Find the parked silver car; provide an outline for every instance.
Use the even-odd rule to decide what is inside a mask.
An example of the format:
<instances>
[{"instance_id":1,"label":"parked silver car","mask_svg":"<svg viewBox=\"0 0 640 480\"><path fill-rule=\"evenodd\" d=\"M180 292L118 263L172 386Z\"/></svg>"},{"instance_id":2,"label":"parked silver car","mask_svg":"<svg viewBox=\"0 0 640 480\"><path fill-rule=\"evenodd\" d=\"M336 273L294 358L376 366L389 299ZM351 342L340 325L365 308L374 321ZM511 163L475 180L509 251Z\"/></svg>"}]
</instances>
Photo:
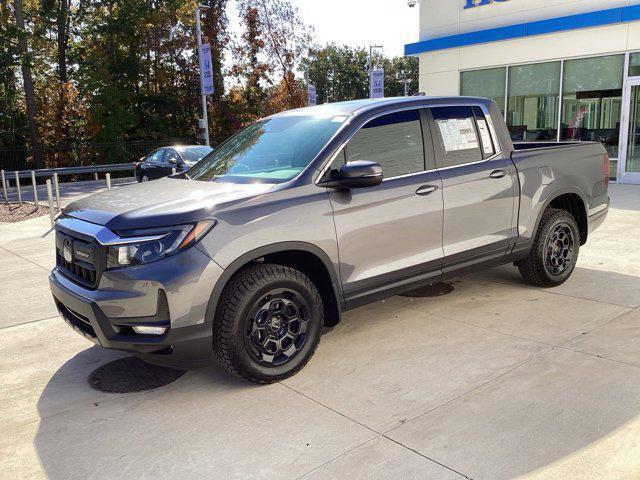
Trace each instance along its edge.
<instances>
[{"instance_id":1,"label":"parked silver car","mask_svg":"<svg viewBox=\"0 0 640 480\"><path fill-rule=\"evenodd\" d=\"M231 373L257 383L272 383L295 374L309 361L319 343L322 327L338 324L343 311L461 273L514 262L528 282L550 288L566 281L574 269L580 248L608 213L608 157L600 143L513 144L497 105L483 98L409 98L339 103L285 112L259 121L240 132L182 175L105 192L71 203L56 224L57 263L50 276L51 289L61 315L73 328L102 347L129 351L150 362L184 367L205 363L214 357Z\"/></svg>"}]
</instances>

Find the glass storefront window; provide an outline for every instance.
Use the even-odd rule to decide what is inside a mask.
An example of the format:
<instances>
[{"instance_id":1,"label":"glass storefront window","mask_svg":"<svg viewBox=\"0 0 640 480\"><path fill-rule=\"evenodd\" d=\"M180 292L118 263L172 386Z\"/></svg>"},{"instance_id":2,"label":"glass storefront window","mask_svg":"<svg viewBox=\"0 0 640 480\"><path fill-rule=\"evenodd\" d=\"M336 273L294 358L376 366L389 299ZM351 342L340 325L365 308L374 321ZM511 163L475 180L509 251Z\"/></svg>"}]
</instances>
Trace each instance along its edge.
<instances>
[{"instance_id":1,"label":"glass storefront window","mask_svg":"<svg viewBox=\"0 0 640 480\"><path fill-rule=\"evenodd\" d=\"M505 104L505 94L506 68L496 68L463 72L461 74L461 84L460 91L463 96L486 97L495 101L499 107L501 112L504 114Z\"/></svg>"},{"instance_id":2,"label":"glass storefront window","mask_svg":"<svg viewBox=\"0 0 640 480\"><path fill-rule=\"evenodd\" d=\"M631 76L640 76L640 53L631 53L630 56L629 66L629 70L628 75Z\"/></svg>"},{"instance_id":3,"label":"glass storefront window","mask_svg":"<svg viewBox=\"0 0 640 480\"><path fill-rule=\"evenodd\" d=\"M609 56L571 60L564 61L564 70L562 120L562 140L583 141L597 141L603 143L611 158L617 158L619 139L622 102L622 90L624 63L624 55L614 55Z\"/></svg>"},{"instance_id":4,"label":"glass storefront window","mask_svg":"<svg viewBox=\"0 0 640 480\"><path fill-rule=\"evenodd\" d=\"M560 79L560 62L550 62L538 64L515 66L509 68L507 122L513 141L553 141L557 139L557 131Z\"/></svg>"},{"instance_id":5,"label":"glass storefront window","mask_svg":"<svg viewBox=\"0 0 640 480\"><path fill-rule=\"evenodd\" d=\"M625 172L640 172L640 86L633 85L631 89L630 108L629 115L630 119L626 160Z\"/></svg>"}]
</instances>

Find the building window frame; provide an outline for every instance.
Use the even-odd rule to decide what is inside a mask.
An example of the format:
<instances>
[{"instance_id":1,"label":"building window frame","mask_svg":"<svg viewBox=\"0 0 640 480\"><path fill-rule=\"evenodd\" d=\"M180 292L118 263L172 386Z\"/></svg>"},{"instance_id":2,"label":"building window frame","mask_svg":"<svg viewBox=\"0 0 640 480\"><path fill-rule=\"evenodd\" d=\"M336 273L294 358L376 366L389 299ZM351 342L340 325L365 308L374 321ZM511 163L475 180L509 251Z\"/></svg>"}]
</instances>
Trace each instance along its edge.
<instances>
[{"instance_id":1,"label":"building window frame","mask_svg":"<svg viewBox=\"0 0 640 480\"><path fill-rule=\"evenodd\" d=\"M630 59L631 55L640 53L640 50L624 50L622 51L614 51L595 55L589 54L569 57L555 58L525 62L502 64L498 64L477 68L460 69L459 74L466 72L478 71L497 68L505 68L505 83L504 120L506 121L507 117L509 82L509 72L511 67L516 67L526 65L531 65L556 61L560 61L560 73L558 119L558 125L556 141L560 142L562 136L561 121L562 123L564 87L564 63L571 60L604 57L617 54L625 56L624 61L623 82L622 105L624 106L629 100L626 95L626 86L629 78L640 78L640 75L629 75ZM621 150L617 159L611 159L617 162L616 178L620 178L622 172L623 162L619 161L622 154ZM620 129L626 128L627 118L626 120L623 107L620 114ZM622 142L622 134L621 132L619 143L620 149ZM462 86L461 81L458 90L460 96Z\"/></svg>"}]
</instances>

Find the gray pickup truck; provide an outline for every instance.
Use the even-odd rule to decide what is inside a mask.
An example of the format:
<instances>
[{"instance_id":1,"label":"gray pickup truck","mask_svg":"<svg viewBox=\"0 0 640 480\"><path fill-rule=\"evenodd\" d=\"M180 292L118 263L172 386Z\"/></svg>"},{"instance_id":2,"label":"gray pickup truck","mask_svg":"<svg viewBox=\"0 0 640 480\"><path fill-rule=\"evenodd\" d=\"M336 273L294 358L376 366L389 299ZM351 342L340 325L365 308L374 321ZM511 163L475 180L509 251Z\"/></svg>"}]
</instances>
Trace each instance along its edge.
<instances>
[{"instance_id":1,"label":"gray pickup truck","mask_svg":"<svg viewBox=\"0 0 640 480\"><path fill-rule=\"evenodd\" d=\"M439 280L513 261L525 279L537 286L554 287L566 281L574 269L580 248L607 216L609 159L599 143L513 144L498 107L487 99L416 97L346 102L289 111L258 121L235 135L186 172L165 179L119 188L77 201L66 208L56 224L56 265L50 276L51 291L62 318L77 331L101 347L128 351L149 362L188 368L216 359L229 372L256 383L272 383L297 373L308 362L317 348L323 327L337 325L344 311Z\"/></svg>"}]
</instances>

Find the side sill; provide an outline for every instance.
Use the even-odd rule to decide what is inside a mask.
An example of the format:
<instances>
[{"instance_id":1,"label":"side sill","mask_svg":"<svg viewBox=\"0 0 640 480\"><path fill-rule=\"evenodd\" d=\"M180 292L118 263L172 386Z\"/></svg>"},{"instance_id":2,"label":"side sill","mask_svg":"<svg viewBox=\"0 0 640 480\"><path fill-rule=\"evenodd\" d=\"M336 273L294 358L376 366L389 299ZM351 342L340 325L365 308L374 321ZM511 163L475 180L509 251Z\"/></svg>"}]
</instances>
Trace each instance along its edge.
<instances>
[{"instance_id":1,"label":"side sill","mask_svg":"<svg viewBox=\"0 0 640 480\"><path fill-rule=\"evenodd\" d=\"M345 292L345 311L382 300L389 297L435 282L452 279L472 273L511 263L526 257L530 251L531 245L526 242L515 246L510 253L497 256L489 255L478 258L466 263L447 267L443 270L424 272L409 279L380 286L356 293L350 296L349 292Z\"/></svg>"}]
</instances>

